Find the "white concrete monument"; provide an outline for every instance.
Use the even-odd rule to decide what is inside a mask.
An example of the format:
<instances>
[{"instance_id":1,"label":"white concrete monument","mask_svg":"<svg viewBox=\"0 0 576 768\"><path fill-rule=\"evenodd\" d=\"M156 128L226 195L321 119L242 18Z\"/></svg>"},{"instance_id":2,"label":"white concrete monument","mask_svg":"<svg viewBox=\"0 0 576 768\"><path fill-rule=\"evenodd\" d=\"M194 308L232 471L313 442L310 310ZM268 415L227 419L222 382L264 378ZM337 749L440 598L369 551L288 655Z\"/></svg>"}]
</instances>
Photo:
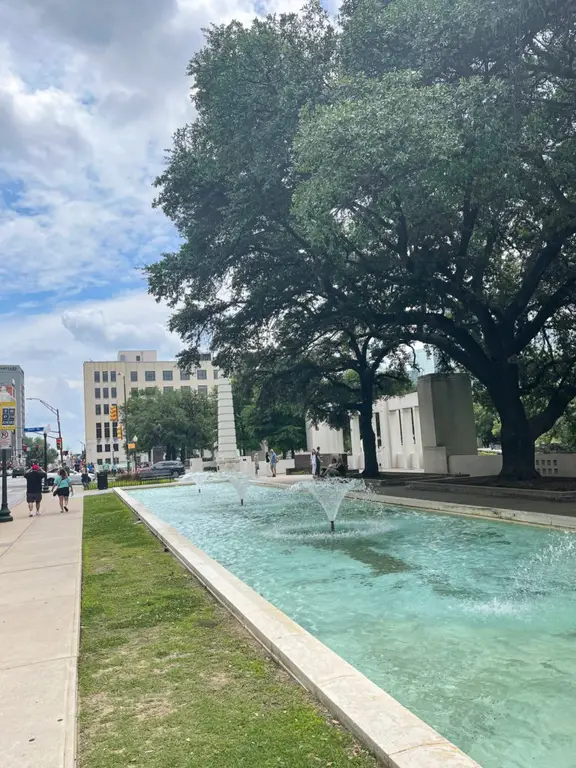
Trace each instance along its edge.
<instances>
[{"instance_id":1,"label":"white concrete monument","mask_svg":"<svg viewBox=\"0 0 576 768\"><path fill-rule=\"evenodd\" d=\"M232 388L230 380L226 378L223 378L218 380L218 441L217 462L220 469L225 471L236 470L240 469L239 465L240 459L236 441L236 436Z\"/></svg>"}]
</instances>

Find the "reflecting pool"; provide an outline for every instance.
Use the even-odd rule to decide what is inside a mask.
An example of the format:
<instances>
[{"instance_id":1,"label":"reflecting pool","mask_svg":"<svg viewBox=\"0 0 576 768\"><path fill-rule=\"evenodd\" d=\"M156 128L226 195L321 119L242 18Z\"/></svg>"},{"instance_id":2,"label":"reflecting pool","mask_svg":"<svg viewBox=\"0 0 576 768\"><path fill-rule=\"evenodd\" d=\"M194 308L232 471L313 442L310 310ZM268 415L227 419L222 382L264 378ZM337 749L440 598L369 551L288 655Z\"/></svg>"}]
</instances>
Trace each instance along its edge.
<instances>
[{"instance_id":1,"label":"reflecting pool","mask_svg":"<svg viewBox=\"0 0 576 768\"><path fill-rule=\"evenodd\" d=\"M310 495L252 486L242 508L235 490L227 483L208 483L199 495L193 487L131 491L131 495L174 527L480 763L485 768L575 768L576 756L576 535L525 526L431 514L345 499L339 514L335 534L329 532L325 513Z\"/></svg>"}]
</instances>

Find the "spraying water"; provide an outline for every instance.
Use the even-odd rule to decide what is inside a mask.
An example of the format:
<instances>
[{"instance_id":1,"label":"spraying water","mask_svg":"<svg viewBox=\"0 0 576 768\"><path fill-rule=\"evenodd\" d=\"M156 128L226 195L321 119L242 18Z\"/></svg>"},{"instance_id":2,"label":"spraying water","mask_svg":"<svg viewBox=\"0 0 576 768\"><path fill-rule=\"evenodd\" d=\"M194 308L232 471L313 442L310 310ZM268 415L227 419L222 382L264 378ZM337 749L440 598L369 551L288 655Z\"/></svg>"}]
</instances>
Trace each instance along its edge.
<instances>
[{"instance_id":1,"label":"spraying water","mask_svg":"<svg viewBox=\"0 0 576 768\"><path fill-rule=\"evenodd\" d=\"M251 484L251 479L245 474L241 472L234 472L219 472L218 475L221 479L228 481L235 489L239 496L241 505L243 506L249 488Z\"/></svg>"},{"instance_id":2,"label":"spraying water","mask_svg":"<svg viewBox=\"0 0 576 768\"><path fill-rule=\"evenodd\" d=\"M188 473L182 476L178 480L179 484L186 485L190 485L192 484L198 486L198 492L201 493L202 489L207 483L211 481L211 473L198 472L196 473Z\"/></svg>"},{"instance_id":3,"label":"spraying water","mask_svg":"<svg viewBox=\"0 0 576 768\"><path fill-rule=\"evenodd\" d=\"M363 480L358 479L335 478L314 481L307 481L296 483L291 489L292 493L302 491L310 493L322 507L330 523L330 530L335 532L335 521L345 496L351 492L364 492L367 490Z\"/></svg>"}]
</instances>

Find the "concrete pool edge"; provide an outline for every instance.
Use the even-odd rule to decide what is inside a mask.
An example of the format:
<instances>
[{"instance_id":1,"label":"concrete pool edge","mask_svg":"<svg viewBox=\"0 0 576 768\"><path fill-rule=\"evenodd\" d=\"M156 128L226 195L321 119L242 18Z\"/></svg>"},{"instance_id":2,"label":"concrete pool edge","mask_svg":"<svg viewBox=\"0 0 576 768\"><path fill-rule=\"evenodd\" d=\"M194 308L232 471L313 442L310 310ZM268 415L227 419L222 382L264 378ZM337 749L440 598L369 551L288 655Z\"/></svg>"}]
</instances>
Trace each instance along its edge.
<instances>
[{"instance_id":1,"label":"concrete pool edge","mask_svg":"<svg viewBox=\"0 0 576 768\"><path fill-rule=\"evenodd\" d=\"M363 495L351 493L347 497L371 502L406 508L419 511L426 511L440 514L455 515L463 517L469 517L487 520L536 526L561 530L576 531L576 517L493 507L480 507L450 502L383 495L374 496L367 498Z\"/></svg>"},{"instance_id":2,"label":"concrete pool edge","mask_svg":"<svg viewBox=\"0 0 576 768\"><path fill-rule=\"evenodd\" d=\"M481 768L478 764L339 656L200 549L187 538L122 489L114 489L114 493L129 507L148 528L224 607L228 609L278 663L309 691L388 768Z\"/></svg>"}]
</instances>

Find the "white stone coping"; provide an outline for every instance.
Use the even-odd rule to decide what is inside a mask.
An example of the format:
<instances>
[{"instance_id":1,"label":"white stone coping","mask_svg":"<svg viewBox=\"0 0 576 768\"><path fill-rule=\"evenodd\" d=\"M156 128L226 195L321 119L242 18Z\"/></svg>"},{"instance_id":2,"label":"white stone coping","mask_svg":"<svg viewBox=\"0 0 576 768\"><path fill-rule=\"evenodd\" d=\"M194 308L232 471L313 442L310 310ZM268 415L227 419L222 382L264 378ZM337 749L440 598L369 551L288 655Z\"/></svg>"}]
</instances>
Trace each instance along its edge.
<instances>
[{"instance_id":1,"label":"white stone coping","mask_svg":"<svg viewBox=\"0 0 576 768\"><path fill-rule=\"evenodd\" d=\"M402 507L441 514L453 515L493 520L511 523L525 524L561 530L576 531L576 517L500 508L468 505L442 501L416 498L391 496L379 494L368 498L364 495L352 493L347 497L391 506Z\"/></svg>"},{"instance_id":2,"label":"white stone coping","mask_svg":"<svg viewBox=\"0 0 576 768\"><path fill-rule=\"evenodd\" d=\"M357 670L197 547L186 537L148 510L146 506L121 489L113 490L179 560L207 589L220 602L242 623L276 661L289 671L296 680L314 695L388 768L481 768L475 762Z\"/></svg>"}]
</instances>

